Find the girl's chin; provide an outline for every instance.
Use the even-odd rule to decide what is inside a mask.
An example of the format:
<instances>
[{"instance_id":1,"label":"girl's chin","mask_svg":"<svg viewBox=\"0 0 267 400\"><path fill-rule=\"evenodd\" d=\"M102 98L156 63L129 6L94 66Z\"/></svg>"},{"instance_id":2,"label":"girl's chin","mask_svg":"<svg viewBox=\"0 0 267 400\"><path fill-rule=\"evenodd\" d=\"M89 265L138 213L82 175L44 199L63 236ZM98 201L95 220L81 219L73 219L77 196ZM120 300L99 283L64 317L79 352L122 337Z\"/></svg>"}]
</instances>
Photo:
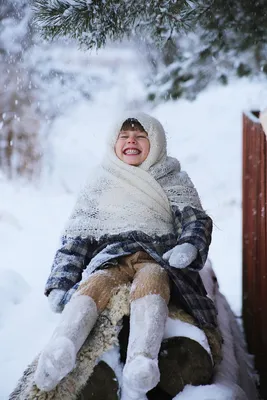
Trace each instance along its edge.
<instances>
[{"instance_id":1,"label":"girl's chin","mask_svg":"<svg viewBox=\"0 0 267 400\"><path fill-rule=\"evenodd\" d=\"M138 166L142 163L138 162L135 163L131 162L133 163L127 162L128 165L134 166Z\"/></svg>"},{"instance_id":2,"label":"girl's chin","mask_svg":"<svg viewBox=\"0 0 267 400\"><path fill-rule=\"evenodd\" d=\"M131 165L135 165L136 164L138 165L142 163L142 159L141 161L139 157L130 156L126 156L125 158L125 155L123 161Z\"/></svg>"},{"instance_id":3,"label":"girl's chin","mask_svg":"<svg viewBox=\"0 0 267 400\"><path fill-rule=\"evenodd\" d=\"M136 161L136 162L128 160L123 162L127 163L129 165L134 166L138 166L143 162L139 161Z\"/></svg>"}]
</instances>

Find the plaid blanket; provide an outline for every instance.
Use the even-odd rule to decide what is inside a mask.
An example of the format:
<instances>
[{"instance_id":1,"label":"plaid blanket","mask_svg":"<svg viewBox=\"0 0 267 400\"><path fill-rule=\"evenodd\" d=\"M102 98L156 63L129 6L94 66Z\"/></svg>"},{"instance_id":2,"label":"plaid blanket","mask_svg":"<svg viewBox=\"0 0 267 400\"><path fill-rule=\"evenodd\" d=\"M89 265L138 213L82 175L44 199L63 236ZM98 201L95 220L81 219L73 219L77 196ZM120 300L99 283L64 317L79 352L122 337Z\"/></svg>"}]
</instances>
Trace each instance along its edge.
<instances>
[{"instance_id":1,"label":"plaid blanket","mask_svg":"<svg viewBox=\"0 0 267 400\"><path fill-rule=\"evenodd\" d=\"M202 327L217 327L217 313L214 303L206 295L206 291L198 272L203 266L206 260L211 239L212 227L212 220L205 212L188 206L181 211L176 207L172 206L176 234L150 236L140 231L125 232L117 235L104 235L97 241L91 236L85 239L78 237L72 239L64 237L62 239L62 247L56 252L51 272L45 287L45 295L49 294L51 290L58 288L67 291L61 303L66 304L77 289L82 278L82 273L89 275L98 269L110 267L118 264L119 257L129 255L141 250L145 251L168 271L172 284L171 297L173 301L194 317L197 323ZM190 243L198 249L198 256L191 265L184 269L173 268L162 258L163 254L178 244Z\"/></svg>"}]
</instances>

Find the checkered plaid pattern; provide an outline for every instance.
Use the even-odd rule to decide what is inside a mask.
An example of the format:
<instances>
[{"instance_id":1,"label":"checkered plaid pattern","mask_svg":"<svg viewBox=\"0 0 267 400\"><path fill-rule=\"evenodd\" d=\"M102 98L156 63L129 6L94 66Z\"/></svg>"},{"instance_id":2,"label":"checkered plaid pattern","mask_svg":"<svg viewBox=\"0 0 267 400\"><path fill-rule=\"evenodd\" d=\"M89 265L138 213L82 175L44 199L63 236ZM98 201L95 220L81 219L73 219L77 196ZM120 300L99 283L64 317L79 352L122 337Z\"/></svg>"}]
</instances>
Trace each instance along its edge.
<instances>
[{"instance_id":1,"label":"checkered plaid pattern","mask_svg":"<svg viewBox=\"0 0 267 400\"><path fill-rule=\"evenodd\" d=\"M181 211L176 207L172 206L176 234L150 236L140 231L125 232L117 235L105 235L97 241L92 236L84 239L78 237L73 239L62 237L62 246L56 253L51 272L45 287L45 294L48 295L51 290L58 288L67 291L61 303L66 304L78 287L84 270L89 274L101 268L108 268L118 264L119 257L129 255L141 250L145 251L163 267L167 270L172 282L172 300L175 301L194 317L200 326L211 327L217 326L217 313L213 302L206 296L206 292L198 271L202 268L206 260L211 239L212 227L212 220L205 212L188 206ZM167 262L163 260L162 255L176 245L189 242L198 249L198 255L195 261L185 269L172 268Z\"/></svg>"}]
</instances>

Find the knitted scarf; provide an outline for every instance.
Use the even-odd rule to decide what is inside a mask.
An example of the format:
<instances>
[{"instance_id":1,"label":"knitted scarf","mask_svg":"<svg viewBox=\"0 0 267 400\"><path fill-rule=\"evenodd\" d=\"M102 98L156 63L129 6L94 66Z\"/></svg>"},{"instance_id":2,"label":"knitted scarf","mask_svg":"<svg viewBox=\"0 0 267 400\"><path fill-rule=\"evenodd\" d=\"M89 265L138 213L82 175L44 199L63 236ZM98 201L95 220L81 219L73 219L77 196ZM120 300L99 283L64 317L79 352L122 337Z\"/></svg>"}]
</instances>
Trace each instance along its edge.
<instances>
[{"instance_id":1,"label":"knitted scarf","mask_svg":"<svg viewBox=\"0 0 267 400\"><path fill-rule=\"evenodd\" d=\"M85 238L91 235L98 240L102 236L106 234L112 235L135 230L139 230L151 236L155 234L159 235L174 233L173 219L171 206L176 205L181 211L186 205L201 209L201 204L196 190L187 174L181 171L179 160L167 156L165 131L158 120L144 113L128 113L120 118L108 139L106 154L102 162L93 173L82 190L65 229L64 235L68 237L80 237ZM129 118L136 118L147 132L150 143L150 151L145 161L138 167L129 165L120 160L115 154L114 147L123 122Z\"/></svg>"}]
</instances>

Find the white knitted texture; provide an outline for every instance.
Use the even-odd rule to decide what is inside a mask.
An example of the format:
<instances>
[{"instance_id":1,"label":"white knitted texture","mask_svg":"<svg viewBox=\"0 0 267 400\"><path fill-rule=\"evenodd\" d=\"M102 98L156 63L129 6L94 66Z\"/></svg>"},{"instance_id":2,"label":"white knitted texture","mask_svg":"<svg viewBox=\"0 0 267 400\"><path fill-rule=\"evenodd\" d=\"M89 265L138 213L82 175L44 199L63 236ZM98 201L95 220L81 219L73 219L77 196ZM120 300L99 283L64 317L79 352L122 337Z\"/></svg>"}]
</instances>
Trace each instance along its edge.
<instances>
[{"instance_id":1,"label":"white knitted texture","mask_svg":"<svg viewBox=\"0 0 267 400\"><path fill-rule=\"evenodd\" d=\"M64 234L71 237L87 237L91 235L97 239L106 234L111 235L135 230L139 230L149 235L174 233L173 220L171 205L175 204L182 210L186 205L201 209L200 201L196 190L187 174L180 171L180 164L177 160L166 155L166 139L164 130L161 124L154 118L142 113L131 113L124 116L117 124L108 141L106 154L103 161L91 176L81 193L69 221ZM138 167L129 165L120 160L115 153L114 148L122 123L128 118L135 118L140 122L148 134L150 145L150 151L146 160Z\"/></svg>"}]
</instances>

